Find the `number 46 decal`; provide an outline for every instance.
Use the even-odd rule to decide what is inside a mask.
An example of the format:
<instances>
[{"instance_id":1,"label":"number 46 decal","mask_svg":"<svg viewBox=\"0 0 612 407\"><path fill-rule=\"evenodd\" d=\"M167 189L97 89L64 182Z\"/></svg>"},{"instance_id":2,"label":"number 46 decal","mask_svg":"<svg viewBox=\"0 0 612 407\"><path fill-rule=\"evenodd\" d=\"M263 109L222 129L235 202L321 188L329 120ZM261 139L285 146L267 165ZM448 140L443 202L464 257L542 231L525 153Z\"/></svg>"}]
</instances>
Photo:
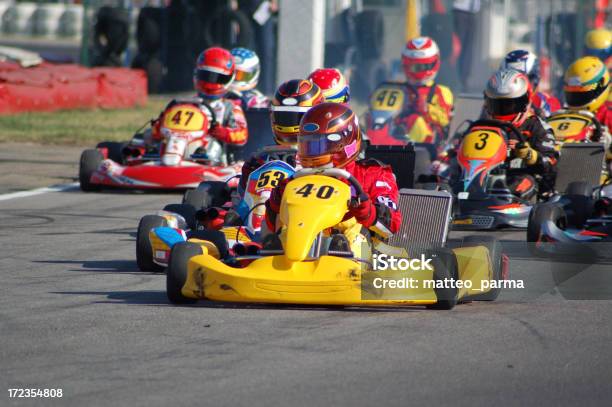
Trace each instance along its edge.
<instances>
[{"instance_id":1,"label":"number 46 decal","mask_svg":"<svg viewBox=\"0 0 612 407\"><path fill-rule=\"evenodd\" d=\"M315 195L317 198L324 199L329 199L334 192L334 188L328 185L324 185L319 187ZM296 191L296 194L301 195L305 198L309 197L312 193L314 188L314 184L310 183L304 185Z\"/></svg>"}]
</instances>

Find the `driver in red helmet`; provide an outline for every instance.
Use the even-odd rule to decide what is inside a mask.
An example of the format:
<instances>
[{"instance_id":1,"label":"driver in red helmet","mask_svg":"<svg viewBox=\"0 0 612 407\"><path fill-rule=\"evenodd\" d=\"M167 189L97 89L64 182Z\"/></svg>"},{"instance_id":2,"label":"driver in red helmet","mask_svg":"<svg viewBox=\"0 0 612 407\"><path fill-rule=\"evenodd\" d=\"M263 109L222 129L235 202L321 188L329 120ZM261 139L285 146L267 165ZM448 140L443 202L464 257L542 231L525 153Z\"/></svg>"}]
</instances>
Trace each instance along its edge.
<instances>
[{"instance_id":1,"label":"driver in red helmet","mask_svg":"<svg viewBox=\"0 0 612 407\"><path fill-rule=\"evenodd\" d=\"M436 77L440 69L440 51L435 41L429 37L418 37L408 41L402 53L402 65L407 82L406 87L408 97L401 115L396 119L398 124L402 125L406 128L410 128L415 113L423 117L432 129L438 136L437 138L444 140L447 136L451 119L454 113L454 105L453 94L449 88L435 82Z\"/></svg>"},{"instance_id":2,"label":"driver in red helmet","mask_svg":"<svg viewBox=\"0 0 612 407\"><path fill-rule=\"evenodd\" d=\"M326 102L340 103L349 106L350 98L350 90L349 85L343 74L337 68L318 68L309 75L308 79L322 90L323 95Z\"/></svg>"},{"instance_id":3,"label":"driver in red helmet","mask_svg":"<svg viewBox=\"0 0 612 407\"><path fill-rule=\"evenodd\" d=\"M380 238L386 239L398 231L401 223L401 217L398 207L398 189L395 177L390 167L374 159L357 160L360 151L361 133L356 114L348 107L338 103L322 103L311 108L302 118L298 138L298 160L303 168L343 168L353 175L362 186L369 199L361 202L352 202L352 206L345 217L345 222L354 218L358 224L359 234L364 227L375 233ZM266 219L269 230L276 231L276 219L280 209L281 198L287 181L275 188L266 204Z\"/></svg>"},{"instance_id":4,"label":"driver in red helmet","mask_svg":"<svg viewBox=\"0 0 612 407\"><path fill-rule=\"evenodd\" d=\"M211 112L204 105L209 105L215 115L216 125L208 130L208 134L223 144L244 145L248 138L247 125L244 113L241 107L225 97L235 77L235 67L234 58L228 50L218 47L213 47L205 50L198 57L193 80L197 94L196 98L184 100L172 100L164 110L177 103L191 103L199 106L211 121ZM159 118L153 124L151 134L151 144L145 139L145 143L156 145L162 138L160 127L161 122Z\"/></svg>"}]
</instances>

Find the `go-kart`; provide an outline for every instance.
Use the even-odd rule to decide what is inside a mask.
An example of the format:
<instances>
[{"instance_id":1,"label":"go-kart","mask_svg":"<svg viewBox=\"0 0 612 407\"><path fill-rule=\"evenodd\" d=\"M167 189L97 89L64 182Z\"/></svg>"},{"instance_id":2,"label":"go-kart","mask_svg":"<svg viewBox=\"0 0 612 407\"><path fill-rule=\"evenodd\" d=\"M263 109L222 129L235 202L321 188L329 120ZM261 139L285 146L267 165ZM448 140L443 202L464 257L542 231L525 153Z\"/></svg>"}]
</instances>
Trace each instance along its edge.
<instances>
[{"instance_id":1,"label":"go-kart","mask_svg":"<svg viewBox=\"0 0 612 407\"><path fill-rule=\"evenodd\" d=\"M511 133L520 142L526 142L524 135L510 123L496 120L479 120L472 123L460 143L456 159L459 166L459 177L451 181L451 187L457 198L457 203L453 221L453 229L492 229L509 226L522 228L527 227L528 217L533 203L514 194L508 186L507 178L511 175L519 176L525 172L522 159L507 160L510 152L508 145L508 137ZM535 188L535 181L526 177L516 189Z\"/></svg>"},{"instance_id":2,"label":"go-kart","mask_svg":"<svg viewBox=\"0 0 612 407\"><path fill-rule=\"evenodd\" d=\"M566 143L595 142L599 142L604 133L601 124L597 119L594 114L588 111L574 111L564 109L552 113L546 120L553 130L556 139L558 143L559 147Z\"/></svg>"},{"instance_id":3,"label":"go-kart","mask_svg":"<svg viewBox=\"0 0 612 407\"><path fill-rule=\"evenodd\" d=\"M169 104L160 117L161 122L160 131L164 137L158 147L146 146L142 136L133 138L128 144L112 142L100 143L96 149L88 149L83 152L80 159L79 178L81 189L85 191L94 191L106 187L114 187L136 189L181 189L194 188L201 182L207 180L224 181L238 173L242 162L228 162L225 146L206 134L207 130L216 125L215 114L210 106L199 100L197 101L177 101ZM201 106L209 110L209 114L202 113Z\"/></svg>"},{"instance_id":4,"label":"go-kart","mask_svg":"<svg viewBox=\"0 0 612 407\"><path fill-rule=\"evenodd\" d=\"M175 244L172 249L167 270L167 296L172 303L193 303L200 299L235 302L338 305L425 305L432 308L451 309L461 300L494 300L499 293L497 286L480 291L483 281L500 281L507 277L507 259L502 254L499 244L493 239L471 240L456 249L440 248L428 251L432 267L426 270L374 270L372 255L368 255L370 247L356 246L351 242L349 246L333 246L334 228L342 222L352 200L367 199L362 187L350 173L340 169L311 170L299 170L287 185L281 203L279 218L282 227L279 235L272 234L278 241L278 247L260 249L256 255L225 257L220 255L224 250L209 241L197 240ZM422 215L428 219L441 219L434 228L415 220L405 220L403 228L397 235L401 241L412 240L410 229L420 225L419 232L425 235L423 241L433 241L438 232L445 242L452 198L447 192L402 190L399 205L400 209L415 206L429 208L432 213ZM412 278L423 283L419 288L391 289L376 284L377 279L389 279ZM378 248L409 258L411 251L416 258L416 252L407 246L394 248L381 242ZM470 281L472 288L445 287L441 283L447 279ZM437 282L437 288L425 287L425 280Z\"/></svg>"},{"instance_id":5,"label":"go-kart","mask_svg":"<svg viewBox=\"0 0 612 407\"><path fill-rule=\"evenodd\" d=\"M594 189L588 182L572 182L568 186L564 194L556 196L548 202L535 205L529 217L527 233L527 241L535 245L530 247L539 253L551 255L572 255L580 257L606 254L610 255L610 246L593 243L612 243L612 216L607 208L601 208L599 204L601 198L612 197L612 186L609 182Z\"/></svg>"},{"instance_id":6,"label":"go-kart","mask_svg":"<svg viewBox=\"0 0 612 407\"><path fill-rule=\"evenodd\" d=\"M145 215L140 221L138 226L136 252L137 264L142 271L162 271L166 267L171 249L177 243L195 239L224 238L229 251L241 253L255 250L261 240L260 236L265 210L264 204L273 189L280 181L293 175L295 169L284 161L275 160L267 162L250 174L244 191L235 205L231 205L227 191L227 187L223 188L215 183L207 183L185 195L183 203L167 205L164 209L153 215Z\"/></svg>"},{"instance_id":7,"label":"go-kart","mask_svg":"<svg viewBox=\"0 0 612 407\"><path fill-rule=\"evenodd\" d=\"M409 113L405 121L406 125L399 125L395 123L398 117L411 109L410 103L405 84L397 82L384 82L374 91L369 101L369 106L365 116L366 132L369 145L386 145L390 146L412 144L415 148L417 164L415 170L417 176L430 174L430 163L437 158L438 154L442 152L447 142L447 136L440 131L434 130L422 115L415 112Z\"/></svg>"}]
</instances>

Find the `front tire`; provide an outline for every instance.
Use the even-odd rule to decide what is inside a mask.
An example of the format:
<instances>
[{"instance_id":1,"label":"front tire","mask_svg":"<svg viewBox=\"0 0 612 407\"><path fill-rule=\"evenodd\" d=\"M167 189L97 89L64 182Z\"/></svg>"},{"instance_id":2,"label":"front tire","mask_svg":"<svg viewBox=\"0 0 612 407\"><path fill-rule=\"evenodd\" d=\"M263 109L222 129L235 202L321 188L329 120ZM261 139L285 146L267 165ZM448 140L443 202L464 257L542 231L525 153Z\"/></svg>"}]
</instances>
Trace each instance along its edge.
<instances>
[{"instance_id":1,"label":"front tire","mask_svg":"<svg viewBox=\"0 0 612 407\"><path fill-rule=\"evenodd\" d=\"M165 218L157 215L147 215L140 219L137 231L136 257L138 268L142 271L163 272L165 268L153 262L153 258L152 247L149 238L149 233L151 229L158 227L167 226L167 222Z\"/></svg>"},{"instance_id":2,"label":"front tire","mask_svg":"<svg viewBox=\"0 0 612 407\"><path fill-rule=\"evenodd\" d=\"M200 246L194 243L188 242L182 242L174 245L171 251L169 262L166 275L166 282L167 296L170 302L174 304L191 304L196 303L196 299L185 297L182 293L182 289L186 282L187 278L188 261L192 257L202 254L202 250Z\"/></svg>"},{"instance_id":3,"label":"front tire","mask_svg":"<svg viewBox=\"0 0 612 407\"><path fill-rule=\"evenodd\" d=\"M541 229L544 222L549 221L553 222L558 227L561 229L565 228L567 224L567 218L564 210L559 204L553 203L536 204L531 210L528 221L527 236L527 243L534 243L540 241Z\"/></svg>"},{"instance_id":4,"label":"front tire","mask_svg":"<svg viewBox=\"0 0 612 407\"><path fill-rule=\"evenodd\" d=\"M437 250L431 254L434 269L433 280L438 280L451 279L458 280L458 266L455 254L450 250L441 249L443 250ZM434 304L427 305L425 308L437 310L451 310L457 303L457 297L458 291L456 287L445 287L434 289L438 301Z\"/></svg>"},{"instance_id":5,"label":"front tire","mask_svg":"<svg viewBox=\"0 0 612 407\"><path fill-rule=\"evenodd\" d=\"M79 173L79 179L81 190L88 192L96 191L100 189L99 185L91 183L91 176L96 172L104 158L98 150L94 149L90 149L83 151L80 158Z\"/></svg>"}]
</instances>

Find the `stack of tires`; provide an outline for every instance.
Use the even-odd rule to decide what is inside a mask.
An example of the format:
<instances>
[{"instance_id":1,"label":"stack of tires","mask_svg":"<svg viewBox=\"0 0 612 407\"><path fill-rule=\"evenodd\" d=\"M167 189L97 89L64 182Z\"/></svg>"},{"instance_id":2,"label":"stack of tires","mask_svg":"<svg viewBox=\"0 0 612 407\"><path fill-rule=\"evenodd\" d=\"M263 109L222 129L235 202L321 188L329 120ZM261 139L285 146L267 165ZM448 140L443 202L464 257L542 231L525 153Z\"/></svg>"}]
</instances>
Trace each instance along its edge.
<instances>
[{"instance_id":1,"label":"stack of tires","mask_svg":"<svg viewBox=\"0 0 612 407\"><path fill-rule=\"evenodd\" d=\"M129 15L127 11L121 8L104 6L99 9L96 16L96 20L93 29L92 66L122 66L122 55L127 49L129 38Z\"/></svg>"},{"instance_id":2,"label":"stack of tires","mask_svg":"<svg viewBox=\"0 0 612 407\"><path fill-rule=\"evenodd\" d=\"M384 47L384 20L381 11L373 9L364 10L358 13L350 8L337 15L332 23L335 27L336 35L329 36L330 41L326 44L325 57L325 66L335 66L342 71L349 80L351 87L352 97L360 101L365 101L378 84L388 79L388 69L382 58Z\"/></svg>"},{"instance_id":3,"label":"stack of tires","mask_svg":"<svg viewBox=\"0 0 612 407\"><path fill-rule=\"evenodd\" d=\"M163 77L163 67L161 51L162 47L162 9L153 7L145 7L140 10L137 22L136 36L138 51L132 62L132 67L144 70L146 72L148 80L148 89L149 93L159 93L161 90L161 85Z\"/></svg>"}]
</instances>

